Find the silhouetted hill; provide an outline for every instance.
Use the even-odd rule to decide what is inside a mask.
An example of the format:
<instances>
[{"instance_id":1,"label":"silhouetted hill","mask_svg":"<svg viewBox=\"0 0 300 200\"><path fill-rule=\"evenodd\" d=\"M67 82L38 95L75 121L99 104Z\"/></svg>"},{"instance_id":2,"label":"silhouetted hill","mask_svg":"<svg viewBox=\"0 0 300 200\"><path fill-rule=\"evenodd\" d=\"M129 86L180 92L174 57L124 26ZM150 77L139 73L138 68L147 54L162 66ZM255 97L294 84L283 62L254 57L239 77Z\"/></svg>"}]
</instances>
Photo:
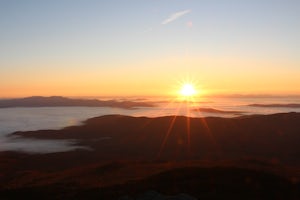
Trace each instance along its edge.
<instances>
[{"instance_id":1,"label":"silhouetted hill","mask_svg":"<svg viewBox=\"0 0 300 200\"><path fill-rule=\"evenodd\" d=\"M116 107L130 109L128 108L143 107L154 107L154 105L149 103L144 102L122 101L109 100L105 101L94 99L74 99L58 96L44 97L38 96L34 96L32 97L23 98L15 99L10 99L0 100L0 108L13 107L48 107L69 106L76 106L97 107Z\"/></svg>"},{"instance_id":2,"label":"silhouetted hill","mask_svg":"<svg viewBox=\"0 0 300 200\"><path fill-rule=\"evenodd\" d=\"M83 125L67 127L60 130L48 130L17 132L11 135L21 137L47 139L75 139L80 145L89 146L92 150L79 149L74 151L43 154L29 154L14 152L0 152L0 199L18 199L22 198L37 199L115 199L124 198L138 199L150 190L154 190L166 196L184 193L200 199L299 199L300 161L300 113L280 113L282 114L246 116L234 118L219 118L215 117L199 118L191 118L179 116L172 116L153 118L110 115L88 119Z\"/></svg>"},{"instance_id":3,"label":"silhouetted hill","mask_svg":"<svg viewBox=\"0 0 300 200\"><path fill-rule=\"evenodd\" d=\"M21 132L14 133L14 135L44 139L74 139L78 141L78 144L90 147L97 156L102 159L121 159L125 156L126 158L150 160L159 159L175 160L196 159L223 159L249 157L259 157L269 159L275 162L292 163L300 164L300 113L284 113L282 114L247 116L232 118L219 118L215 117L199 118L191 118L180 116L174 116L153 118L112 115L98 117L87 120L85 124L81 126L68 127L61 130L48 130Z\"/></svg>"}]
</instances>

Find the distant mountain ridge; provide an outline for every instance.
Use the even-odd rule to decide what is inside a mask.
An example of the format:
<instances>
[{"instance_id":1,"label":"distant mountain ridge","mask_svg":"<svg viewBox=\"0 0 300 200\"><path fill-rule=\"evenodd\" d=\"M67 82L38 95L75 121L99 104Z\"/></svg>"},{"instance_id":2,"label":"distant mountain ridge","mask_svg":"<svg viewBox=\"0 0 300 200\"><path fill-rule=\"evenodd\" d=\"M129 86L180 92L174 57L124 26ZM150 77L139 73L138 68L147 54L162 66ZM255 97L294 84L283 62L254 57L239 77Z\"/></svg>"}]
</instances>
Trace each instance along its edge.
<instances>
[{"instance_id":1,"label":"distant mountain ridge","mask_svg":"<svg viewBox=\"0 0 300 200\"><path fill-rule=\"evenodd\" d=\"M194 111L201 112L211 113L222 114L232 114L241 115L245 113L247 113L242 111L228 110L218 110L220 109L208 108L202 107L200 108L193 109Z\"/></svg>"},{"instance_id":2,"label":"distant mountain ridge","mask_svg":"<svg viewBox=\"0 0 300 200\"><path fill-rule=\"evenodd\" d=\"M68 98L60 96L52 96L48 97L38 96L34 96L30 97L22 98L0 100L0 108L17 107L53 107L68 106L73 107L71 106L77 107L75 106L97 107L116 107L121 108L130 109L138 107L154 107L154 105L146 102L123 101L109 100L85 99L76 99Z\"/></svg>"},{"instance_id":3,"label":"distant mountain ridge","mask_svg":"<svg viewBox=\"0 0 300 200\"><path fill-rule=\"evenodd\" d=\"M250 104L247 106L258 107L265 107L269 108L267 107L273 108L274 106L274 108L278 107L287 108L300 108L300 104L296 103L292 103L294 104Z\"/></svg>"}]
</instances>

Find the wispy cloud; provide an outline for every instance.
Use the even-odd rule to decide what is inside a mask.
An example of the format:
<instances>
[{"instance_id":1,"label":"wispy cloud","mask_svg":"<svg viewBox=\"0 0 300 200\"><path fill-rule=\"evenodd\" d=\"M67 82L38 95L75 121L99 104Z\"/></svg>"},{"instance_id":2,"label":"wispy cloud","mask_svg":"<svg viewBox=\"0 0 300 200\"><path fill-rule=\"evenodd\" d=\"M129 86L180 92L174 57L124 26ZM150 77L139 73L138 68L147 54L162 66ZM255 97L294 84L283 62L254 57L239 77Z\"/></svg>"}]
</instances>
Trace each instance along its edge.
<instances>
[{"instance_id":1,"label":"wispy cloud","mask_svg":"<svg viewBox=\"0 0 300 200\"><path fill-rule=\"evenodd\" d=\"M168 18L161 22L162 25L165 25L185 15L191 12L191 10L185 10L181 11L171 14Z\"/></svg>"}]
</instances>

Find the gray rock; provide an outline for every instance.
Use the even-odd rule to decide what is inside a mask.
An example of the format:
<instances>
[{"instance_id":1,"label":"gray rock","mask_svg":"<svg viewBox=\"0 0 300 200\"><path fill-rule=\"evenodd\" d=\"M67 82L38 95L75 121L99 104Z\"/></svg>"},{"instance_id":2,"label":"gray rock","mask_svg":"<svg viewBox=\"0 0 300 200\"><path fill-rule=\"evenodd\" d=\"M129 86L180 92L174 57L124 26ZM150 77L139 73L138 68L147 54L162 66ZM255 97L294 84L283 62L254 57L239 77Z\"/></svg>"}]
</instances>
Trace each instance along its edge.
<instances>
[{"instance_id":1,"label":"gray rock","mask_svg":"<svg viewBox=\"0 0 300 200\"><path fill-rule=\"evenodd\" d=\"M177 195L174 195L170 196L161 194L155 191L148 191L144 193L143 194L138 196L135 200L196 200L198 199L187 194L182 193ZM124 200L130 200L128 199L121 199Z\"/></svg>"},{"instance_id":2,"label":"gray rock","mask_svg":"<svg viewBox=\"0 0 300 200\"><path fill-rule=\"evenodd\" d=\"M138 198L135 199L137 200L163 200L165 199L164 196L159 193L155 191L148 191L138 197Z\"/></svg>"},{"instance_id":3,"label":"gray rock","mask_svg":"<svg viewBox=\"0 0 300 200\"><path fill-rule=\"evenodd\" d=\"M135 200L127 195L125 196L121 196L123 197L118 198L118 200Z\"/></svg>"},{"instance_id":4,"label":"gray rock","mask_svg":"<svg viewBox=\"0 0 300 200\"><path fill-rule=\"evenodd\" d=\"M182 194L177 194L179 195L165 197L165 200L197 200L197 198L196 198L184 193L180 193Z\"/></svg>"}]
</instances>

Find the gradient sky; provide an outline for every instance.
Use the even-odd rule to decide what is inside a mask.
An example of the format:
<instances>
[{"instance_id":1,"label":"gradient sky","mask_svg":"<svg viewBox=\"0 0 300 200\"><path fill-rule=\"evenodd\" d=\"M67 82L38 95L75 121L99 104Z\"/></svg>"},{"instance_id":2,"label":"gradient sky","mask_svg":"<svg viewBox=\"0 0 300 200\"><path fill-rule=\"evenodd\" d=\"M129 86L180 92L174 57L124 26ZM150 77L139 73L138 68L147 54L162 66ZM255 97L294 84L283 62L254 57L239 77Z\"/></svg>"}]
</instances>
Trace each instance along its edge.
<instances>
[{"instance_id":1,"label":"gradient sky","mask_svg":"<svg viewBox=\"0 0 300 200\"><path fill-rule=\"evenodd\" d=\"M300 94L300 0L97 0L0 0L0 97L8 97L42 95L86 96L107 95L168 95L178 89L180 81L191 80L206 94Z\"/></svg>"}]
</instances>

